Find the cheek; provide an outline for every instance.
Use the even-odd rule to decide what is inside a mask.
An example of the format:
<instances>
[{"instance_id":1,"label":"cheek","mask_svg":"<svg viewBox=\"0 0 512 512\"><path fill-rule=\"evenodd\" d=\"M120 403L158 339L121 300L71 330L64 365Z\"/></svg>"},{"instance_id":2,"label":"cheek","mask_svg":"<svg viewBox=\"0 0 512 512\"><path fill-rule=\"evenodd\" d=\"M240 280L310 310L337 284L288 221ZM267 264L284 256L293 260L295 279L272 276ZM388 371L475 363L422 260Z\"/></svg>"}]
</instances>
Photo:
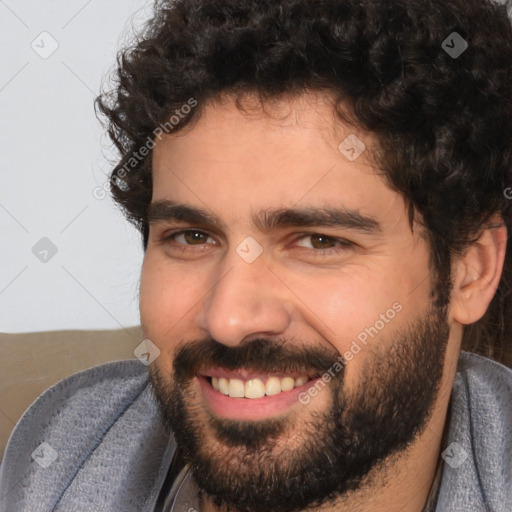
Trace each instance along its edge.
<instances>
[{"instance_id":1,"label":"cheek","mask_svg":"<svg viewBox=\"0 0 512 512\"><path fill-rule=\"evenodd\" d=\"M410 282L406 275L397 271L393 274L391 270L373 269L354 266L336 274L317 276L313 279L294 278L293 283L293 290L303 303L297 302L295 306L301 310L300 317L303 326L310 327L322 336L346 361L345 372L345 383L348 389L353 389L361 379L361 372L367 362L379 357L377 353L385 354L396 338L398 332L421 314L428 302L428 281L411 293ZM332 369L336 372L341 370Z\"/></svg>"},{"instance_id":2,"label":"cheek","mask_svg":"<svg viewBox=\"0 0 512 512\"><path fill-rule=\"evenodd\" d=\"M155 340L163 340L177 337L176 328L195 304L199 301L204 292L205 287L201 285L199 281L187 279L185 273L169 267L169 263L161 261L155 256L148 252L144 259L141 273L139 307L142 324L149 339L152 335Z\"/></svg>"},{"instance_id":3,"label":"cheek","mask_svg":"<svg viewBox=\"0 0 512 512\"><path fill-rule=\"evenodd\" d=\"M359 338L364 339L365 329L376 325L380 330L388 329L388 325L395 324L404 308L404 292L399 286L391 287L385 273L379 270L353 266L342 271L315 275L314 278L310 276L289 276L287 282L297 298L296 307L300 310L303 321L313 326L341 353L349 349L353 340Z\"/></svg>"}]
</instances>

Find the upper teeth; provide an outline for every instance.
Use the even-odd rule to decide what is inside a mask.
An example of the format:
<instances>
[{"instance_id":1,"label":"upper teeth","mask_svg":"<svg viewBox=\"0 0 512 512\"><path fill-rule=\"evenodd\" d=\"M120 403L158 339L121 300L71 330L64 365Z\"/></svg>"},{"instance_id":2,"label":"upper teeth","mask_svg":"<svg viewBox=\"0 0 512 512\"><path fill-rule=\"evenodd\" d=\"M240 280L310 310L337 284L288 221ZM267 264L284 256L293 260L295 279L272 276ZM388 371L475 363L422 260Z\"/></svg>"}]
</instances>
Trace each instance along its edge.
<instances>
[{"instance_id":1,"label":"upper teeth","mask_svg":"<svg viewBox=\"0 0 512 512\"><path fill-rule=\"evenodd\" d=\"M212 386L220 392L231 397L248 398L260 398L266 395L268 396L275 395L283 391L288 391L294 388L302 385L310 379L304 375L294 379L288 376L283 378L273 377L268 378L265 384L261 379L256 378L245 381L238 379L231 379L212 377Z\"/></svg>"}]
</instances>

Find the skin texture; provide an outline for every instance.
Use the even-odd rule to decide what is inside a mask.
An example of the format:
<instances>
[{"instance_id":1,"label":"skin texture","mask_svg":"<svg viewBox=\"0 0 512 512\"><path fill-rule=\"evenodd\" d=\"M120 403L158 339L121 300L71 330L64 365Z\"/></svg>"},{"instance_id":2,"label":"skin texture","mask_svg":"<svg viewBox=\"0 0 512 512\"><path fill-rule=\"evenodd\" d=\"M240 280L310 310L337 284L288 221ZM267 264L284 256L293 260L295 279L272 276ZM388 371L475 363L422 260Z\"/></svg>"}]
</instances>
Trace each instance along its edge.
<instances>
[{"instance_id":1,"label":"skin texture","mask_svg":"<svg viewBox=\"0 0 512 512\"><path fill-rule=\"evenodd\" d=\"M477 243L452 265L453 288L451 304L444 316L429 316L434 277L429 266L428 249L417 223L411 232L404 200L384 183L368 156L377 142L371 135L334 120L330 104L320 95L312 93L296 98L283 99L270 106L272 118L256 108L242 114L229 97L207 106L198 122L183 132L164 137L153 153L153 201L170 200L205 209L219 217L224 225L216 227L173 221L152 223L141 276L140 309L143 332L162 352L149 369L161 405L172 418L169 396L176 397L174 358L187 343L212 339L228 349L242 347L255 340L268 340L291 352L308 347L333 356L347 353L356 337L398 302L402 310L345 365L342 388L334 385L312 397L307 405L297 403L274 417L286 426L272 441L270 455L292 454L323 432L311 432L312 420L332 409L334 397L364 397L364 390L397 384L398 374L391 369L399 339L415 340L422 333L433 343L443 344L442 329L426 331L422 319L439 326L446 320L446 348L436 380L439 390L421 431L409 446L373 468L367 479L332 502L309 510L421 511L426 501L441 450L441 441L459 353L463 325L480 319L489 304L500 277L507 234L504 227L485 230ZM280 227L267 231L252 224L250 215L270 207L344 207L376 219L382 228L377 234L336 227ZM226 462L233 448L219 437L197 379L193 377L181 395L202 438L202 454ZM349 161L337 148L349 134L355 134L368 148L356 161ZM263 253L249 264L235 250L247 237L255 238ZM196 229L207 235L194 241L192 236L163 240L172 230ZM421 363L420 352L410 352L402 361L404 372ZM348 240L355 246L343 247L330 240L306 237L307 233ZM220 511L212 499L204 499L202 511ZM389 360L380 369L376 363L388 354Z\"/></svg>"}]
</instances>

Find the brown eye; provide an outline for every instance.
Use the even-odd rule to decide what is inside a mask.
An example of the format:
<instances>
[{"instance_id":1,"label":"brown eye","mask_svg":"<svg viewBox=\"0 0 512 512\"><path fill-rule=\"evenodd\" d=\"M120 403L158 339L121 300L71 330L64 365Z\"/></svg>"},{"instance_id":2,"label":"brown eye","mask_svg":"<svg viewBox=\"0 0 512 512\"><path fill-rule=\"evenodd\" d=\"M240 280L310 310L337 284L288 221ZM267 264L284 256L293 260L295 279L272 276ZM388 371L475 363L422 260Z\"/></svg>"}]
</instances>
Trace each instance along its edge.
<instances>
[{"instance_id":1,"label":"brown eye","mask_svg":"<svg viewBox=\"0 0 512 512\"><path fill-rule=\"evenodd\" d=\"M309 238L311 238L312 244L314 248L319 249L328 249L333 247L336 246L336 240L330 238L323 235L313 235Z\"/></svg>"},{"instance_id":2,"label":"brown eye","mask_svg":"<svg viewBox=\"0 0 512 512\"><path fill-rule=\"evenodd\" d=\"M198 231L187 231L183 233L182 233L186 242L192 245L206 243L208 237L205 233Z\"/></svg>"},{"instance_id":3,"label":"brown eye","mask_svg":"<svg viewBox=\"0 0 512 512\"><path fill-rule=\"evenodd\" d=\"M208 243L208 240L215 241L206 233L201 231L195 230L184 230L172 233L164 237L163 242L174 242L178 245L184 246L201 245Z\"/></svg>"},{"instance_id":4,"label":"brown eye","mask_svg":"<svg viewBox=\"0 0 512 512\"><path fill-rule=\"evenodd\" d=\"M320 234L306 234L298 240L310 240L310 244L311 248L318 249L331 249L339 245L343 245L343 241L335 238ZM298 244L302 247L306 247L307 246ZM349 244L346 241L345 244Z\"/></svg>"},{"instance_id":5,"label":"brown eye","mask_svg":"<svg viewBox=\"0 0 512 512\"><path fill-rule=\"evenodd\" d=\"M294 246L307 258L327 258L345 256L357 247L354 243L342 238L333 237L318 233L309 233L301 235L294 243Z\"/></svg>"}]
</instances>

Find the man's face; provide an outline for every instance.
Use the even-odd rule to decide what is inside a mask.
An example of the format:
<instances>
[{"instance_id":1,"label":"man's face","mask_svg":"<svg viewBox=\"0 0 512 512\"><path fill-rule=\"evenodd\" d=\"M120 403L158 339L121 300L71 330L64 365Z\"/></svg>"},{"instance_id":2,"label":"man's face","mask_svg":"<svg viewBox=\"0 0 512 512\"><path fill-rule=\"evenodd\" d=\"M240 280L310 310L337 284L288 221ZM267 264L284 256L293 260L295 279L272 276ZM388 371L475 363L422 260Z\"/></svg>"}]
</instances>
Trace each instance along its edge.
<instances>
[{"instance_id":1,"label":"man's face","mask_svg":"<svg viewBox=\"0 0 512 512\"><path fill-rule=\"evenodd\" d=\"M153 191L150 234L141 277L140 298L141 320L145 337L159 347L161 353L149 370L162 415L193 466L197 483L213 499L238 511L289 511L319 503L369 484L370 470L387 464L424 430L433 408L441 380L449 331L445 311L433 309L427 245L415 229L411 231L404 200L384 184L364 152L357 158L353 139L338 147L352 133L370 149L375 142L371 136L334 121L331 107L313 94L295 101L276 104L279 114L291 114L278 120L259 114L240 113L233 102L209 105L193 128L159 141L153 155ZM155 207L164 200L205 212L212 220L189 217L187 210ZM339 211L335 221L309 219L318 212Z\"/></svg>"}]
</instances>

